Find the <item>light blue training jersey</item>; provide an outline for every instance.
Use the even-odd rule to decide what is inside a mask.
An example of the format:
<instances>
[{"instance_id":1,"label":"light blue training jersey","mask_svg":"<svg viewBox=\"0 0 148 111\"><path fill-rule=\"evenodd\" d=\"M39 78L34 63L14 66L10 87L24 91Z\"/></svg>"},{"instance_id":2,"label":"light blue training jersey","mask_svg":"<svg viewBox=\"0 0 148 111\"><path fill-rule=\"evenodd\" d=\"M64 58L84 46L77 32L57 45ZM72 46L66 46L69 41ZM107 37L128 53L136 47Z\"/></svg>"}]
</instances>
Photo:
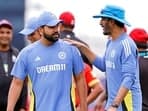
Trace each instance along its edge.
<instances>
[{"instance_id":1,"label":"light blue training jersey","mask_svg":"<svg viewBox=\"0 0 148 111\"><path fill-rule=\"evenodd\" d=\"M70 89L72 81L72 74L79 74L83 69L84 68L82 59L79 52L77 48L61 40L58 40L58 41L53 44L55 45L47 46L42 45L40 41L38 41L32 44L25 48L21 51L13 68L11 74L16 77L20 79L24 80L28 73L32 82L32 86L35 97L35 101L36 111L72 111L70 96Z\"/></svg>"},{"instance_id":2,"label":"light blue training jersey","mask_svg":"<svg viewBox=\"0 0 148 111\"><path fill-rule=\"evenodd\" d=\"M103 71L107 72L106 73L107 81L107 89L108 97L106 107L107 110L109 107L113 102L120 87L122 86L127 88L131 91L132 95L132 106L133 111L141 111L142 98L141 93L140 85L139 80L139 72L138 57L138 53L137 48L135 44L131 38L125 33L123 33L119 38L113 41L114 40L109 40L107 44L105 55L103 58L99 57L96 58L94 62L94 65ZM121 108L123 104L119 106L118 111L126 111Z\"/></svg>"}]
</instances>

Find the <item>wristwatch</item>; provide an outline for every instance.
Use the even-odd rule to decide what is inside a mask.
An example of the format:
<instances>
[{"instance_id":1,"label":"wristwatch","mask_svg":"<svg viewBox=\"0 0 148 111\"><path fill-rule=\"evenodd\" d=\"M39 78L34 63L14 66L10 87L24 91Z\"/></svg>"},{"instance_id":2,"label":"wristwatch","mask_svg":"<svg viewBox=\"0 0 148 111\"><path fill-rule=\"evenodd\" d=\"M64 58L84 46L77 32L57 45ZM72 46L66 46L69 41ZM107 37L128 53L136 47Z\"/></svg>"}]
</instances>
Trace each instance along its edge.
<instances>
[{"instance_id":1,"label":"wristwatch","mask_svg":"<svg viewBox=\"0 0 148 111\"><path fill-rule=\"evenodd\" d=\"M116 103L114 103L110 105L112 106L110 107L118 108L120 106Z\"/></svg>"}]
</instances>

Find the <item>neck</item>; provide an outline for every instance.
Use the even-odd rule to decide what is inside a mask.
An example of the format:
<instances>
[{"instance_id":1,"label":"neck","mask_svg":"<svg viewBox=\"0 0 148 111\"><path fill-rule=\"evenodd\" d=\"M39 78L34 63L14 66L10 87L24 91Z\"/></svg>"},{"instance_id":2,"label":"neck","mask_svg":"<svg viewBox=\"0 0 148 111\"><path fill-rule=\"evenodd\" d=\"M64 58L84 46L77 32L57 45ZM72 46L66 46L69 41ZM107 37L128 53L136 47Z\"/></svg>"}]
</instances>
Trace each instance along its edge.
<instances>
[{"instance_id":1,"label":"neck","mask_svg":"<svg viewBox=\"0 0 148 111\"><path fill-rule=\"evenodd\" d=\"M147 49L139 48L138 49L139 52L145 51L148 51Z\"/></svg>"},{"instance_id":2,"label":"neck","mask_svg":"<svg viewBox=\"0 0 148 111\"><path fill-rule=\"evenodd\" d=\"M68 27L61 27L61 29L59 30L64 31L73 31L73 29Z\"/></svg>"},{"instance_id":3,"label":"neck","mask_svg":"<svg viewBox=\"0 0 148 111\"><path fill-rule=\"evenodd\" d=\"M0 51L8 51L10 48L10 46L6 45L1 45L0 47Z\"/></svg>"},{"instance_id":4,"label":"neck","mask_svg":"<svg viewBox=\"0 0 148 111\"><path fill-rule=\"evenodd\" d=\"M111 35L112 39L112 40L116 40L119 36L120 37L121 34L125 32L123 28L115 27L117 28L113 28L115 29L113 30Z\"/></svg>"},{"instance_id":5,"label":"neck","mask_svg":"<svg viewBox=\"0 0 148 111\"><path fill-rule=\"evenodd\" d=\"M40 40L43 45L48 46L53 45L53 42L49 41L43 37L40 39Z\"/></svg>"}]
</instances>

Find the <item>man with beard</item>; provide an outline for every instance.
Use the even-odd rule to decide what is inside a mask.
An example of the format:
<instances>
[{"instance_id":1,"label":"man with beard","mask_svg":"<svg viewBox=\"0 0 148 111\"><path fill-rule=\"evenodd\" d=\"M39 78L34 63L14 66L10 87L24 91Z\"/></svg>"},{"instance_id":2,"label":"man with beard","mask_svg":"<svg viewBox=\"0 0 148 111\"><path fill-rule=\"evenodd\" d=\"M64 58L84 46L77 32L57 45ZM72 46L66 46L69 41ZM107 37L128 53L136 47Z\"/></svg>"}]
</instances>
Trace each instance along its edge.
<instances>
[{"instance_id":1,"label":"man with beard","mask_svg":"<svg viewBox=\"0 0 148 111\"><path fill-rule=\"evenodd\" d=\"M35 97L35 111L73 111L73 107L71 106L70 89L72 81L72 74L74 73L76 81L76 83L80 97L81 102L80 105L81 111L87 111L86 96L86 84L83 75L83 68L84 68L82 59L79 52L77 48L61 40L59 40L59 37L58 28L61 21L57 19L57 17L53 14L49 12L43 12L39 17L39 22L42 24L41 29L41 38L40 40L33 43L26 47L21 51L13 68L11 73L13 76L13 78L9 92L8 98L8 102L7 111L14 111L14 107L17 100L19 96L25 79L28 74L32 83L32 89L34 93Z\"/></svg>"},{"instance_id":2,"label":"man with beard","mask_svg":"<svg viewBox=\"0 0 148 111\"><path fill-rule=\"evenodd\" d=\"M1 95L0 102L0 111L6 111L7 104L7 100L8 94L10 83L12 79L12 76L10 74L11 71L14 63L15 63L17 55L18 55L19 51L11 44L13 37L13 29L12 25L8 20L4 19L0 20L0 97ZM27 89L28 88L24 87L18 102L17 103L16 108L15 106L15 111L25 111L26 107L27 90Z\"/></svg>"},{"instance_id":3,"label":"man with beard","mask_svg":"<svg viewBox=\"0 0 148 111\"><path fill-rule=\"evenodd\" d=\"M93 16L95 18L101 18L100 23L101 27L102 25L104 35L110 36L109 37L109 39L107 43L105 54L103 57L99 57L94 53L87 47L83 44L79 42L75 41L69 40L70 41L78 47L87 57L98 69L105 72L107 81L107 98L105 108L106 111L141 111L142 98L139 77L139 70L138 57L138 53L136 45L132 39L126 34L125 29L125 25L131 26L130 25L125 19L125 10L122 8L118 6L112 5L106 5L101 11L99 15ZM126 97L129 92L131 94L130 98L127 99L130 100L132 104L131 106L127 105L127 101L126 103L125 98ZM102 101L106 99L105 95L100 98L101 104L102 103L104 103ZM99 107L96 108L97 111L98 111ZM98 102L98 106L99 106L100 102Z\"/></svg>"}]
</instances>

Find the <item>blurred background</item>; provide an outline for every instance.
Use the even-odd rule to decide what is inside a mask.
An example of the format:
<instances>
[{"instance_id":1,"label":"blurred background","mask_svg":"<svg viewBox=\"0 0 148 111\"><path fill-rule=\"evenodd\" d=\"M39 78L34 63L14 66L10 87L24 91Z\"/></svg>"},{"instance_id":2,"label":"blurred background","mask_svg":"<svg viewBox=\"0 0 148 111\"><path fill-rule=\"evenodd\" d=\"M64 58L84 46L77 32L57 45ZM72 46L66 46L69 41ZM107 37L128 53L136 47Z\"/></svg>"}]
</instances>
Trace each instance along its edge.
<instances>
[{"instance_id":1,"label":"blurred background","mask_svg":"<svg viewBox=\"0 0 148 111\"><path fill-rule=\"evenodd\" d=\"M14 36L13 43L18 49L22 49L25 45L25 40L23 36L17 33L21 30L19 29L22 29L24 27L24 23L25 15L24 17L25 9L25 0L0 0L0 20L3 19L7 19L13 24L14 32Z\"/></svg>"},{"instance_id":2,"label":"blurred background","mask_svg":"<svg viewBox=\"0 0 148 111\"><path fill-rule=\"evenodd\" d=\"M130 32L131 29L137 27L141 27L147 29L148 27L148 17L147 8L148 8L147 4L145 0L135 0L137 1L129 0L0 0L0 19L6 18L7 19L13 24L14 28L14 36L13 45L20 49L20 50L27 45L27 40L21 35L17 33L22 29L23 29L25 23L30 17L37 16L43 11L50 11L57 15L58 16L64 11L70 11L75 15L76 21L76 26L74 31L75 31L77 36L89 44L92 49L97 53L95 54L102 55L104 52L106 39L108 39L102 34L102 30L99 24L99 19L93 19L92 16L98 14L103 7L107 4L113 4L121 6L126 9L126 18L128 22L132 25L131 27L127 27L127 32Z\"/></svg>"}]
</instances>

